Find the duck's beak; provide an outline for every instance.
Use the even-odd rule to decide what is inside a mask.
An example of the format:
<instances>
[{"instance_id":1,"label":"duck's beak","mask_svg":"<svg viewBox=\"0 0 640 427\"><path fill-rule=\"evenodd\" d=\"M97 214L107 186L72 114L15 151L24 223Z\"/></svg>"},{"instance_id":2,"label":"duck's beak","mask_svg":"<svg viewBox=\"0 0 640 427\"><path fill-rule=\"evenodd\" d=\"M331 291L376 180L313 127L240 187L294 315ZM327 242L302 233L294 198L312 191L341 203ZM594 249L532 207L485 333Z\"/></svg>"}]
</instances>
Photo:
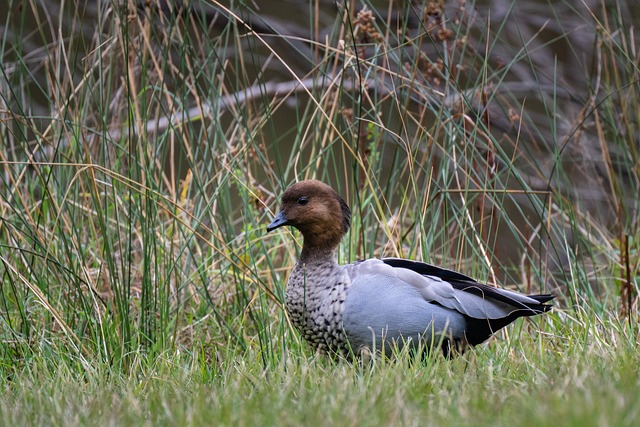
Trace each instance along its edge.
<instances>
[{"instance_id":1,"label":"duck's beak","mask_svg":"<svg viewBox=\"0 0 640 427\"><path fill-rule=\"evenodd\" d=\"M288 219L284 213L284 211L280 211L272 221L266 228L267 232L273 231L274 230L280 227L287 225L288 221Z\"/></svg>"}]
</instances>

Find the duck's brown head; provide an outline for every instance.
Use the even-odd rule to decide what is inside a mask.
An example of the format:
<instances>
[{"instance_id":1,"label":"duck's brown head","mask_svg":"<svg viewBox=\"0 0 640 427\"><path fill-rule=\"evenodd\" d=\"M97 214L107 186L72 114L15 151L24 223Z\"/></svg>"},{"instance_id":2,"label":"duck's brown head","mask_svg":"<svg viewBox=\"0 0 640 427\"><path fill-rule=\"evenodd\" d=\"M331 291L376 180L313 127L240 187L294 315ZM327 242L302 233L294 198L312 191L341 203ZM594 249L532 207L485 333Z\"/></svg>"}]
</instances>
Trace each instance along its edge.
<instances>
[{"instance_id":1,"label":"duck's brown head","mask_svg":"<svg viewBox=\"0 0 640 427\"><path fill-rule=\"evenodd\" d=\"M344 200L329 186L318 180L309 180L297 183L288 188L283 194L281 200L282 205L279 213L267 227L268 232L283 226L293 226L301 232L304 238L304 246L310 249L314 248L321 249L334 249L348 230L350 225L351 212Z\"/></svg>"}]
</instances>

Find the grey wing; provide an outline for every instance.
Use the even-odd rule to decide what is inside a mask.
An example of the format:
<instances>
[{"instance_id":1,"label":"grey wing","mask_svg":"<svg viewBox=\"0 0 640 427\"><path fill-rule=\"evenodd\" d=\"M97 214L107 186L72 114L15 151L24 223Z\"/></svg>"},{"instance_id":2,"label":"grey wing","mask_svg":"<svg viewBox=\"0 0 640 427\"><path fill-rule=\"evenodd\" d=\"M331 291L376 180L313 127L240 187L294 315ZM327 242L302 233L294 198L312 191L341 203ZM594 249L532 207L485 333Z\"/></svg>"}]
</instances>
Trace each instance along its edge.
<instances>
[{"instance_id":1,"label":"grey wing","mask_svg":"<svg viewBox=\"0 0 640 427\"><path fill-rule=\"evenodd\" d=\"M427 298L434 297L441 303L448 307L453 308L475 319L502 319L510 317L530 316L542 313L551 309L551 305L544 305L555 297L550 294L527 295L516 292L479 283L473 279L454 271L445 269L421 262L395 258L386 258L381 261L386 265L392 267L400 274L407 274L411 275L416 286L423 288L427 294ZM420 282L414 274L430 278L432 284L438 281L443 282L446 286L430 286Z\"/></svg>"},{"instance_id":2,"label":"grey wing","mask_svg":"<svg viewBox=\"0 0 640 427\"><path fill-rule=\"evenodd\" d=\"M458 339L464 336L466 322L464 316L456 311L429 301L418 288L392 274L375 272L369 273L361 272L353 277L350 286L347 288L343 316L343 327L352 346L356 349L360 347L379 347L382 342L387 346L393 341L401 345L403 341L431 335L435 338L444 335Z\"/></svg>"},{"instance_id":3,"label":"grey wing","mask_svg":"<svg viewBox=\"0 0 640 427\"><path fill-rule=\"evenodd\" d=\"M530 296L507 290L487 286L454 272L435 268L426 264L413 261L394 259L386 259L382 260L372 259L353 265L351 274L354 279L363 274L375 274L394 278L390 283L396 284L400 283L411 286L417 290L427 302L434 303L475 319L502 319L520 311L522 315L531 315L546 311L551 307L541 304L554 297L543 295ZM427 274L420 274L421 268L429 266L429 272L440 271L447 273L451 277L448 281L438 276Z\"/></svg>"}]
</instances>

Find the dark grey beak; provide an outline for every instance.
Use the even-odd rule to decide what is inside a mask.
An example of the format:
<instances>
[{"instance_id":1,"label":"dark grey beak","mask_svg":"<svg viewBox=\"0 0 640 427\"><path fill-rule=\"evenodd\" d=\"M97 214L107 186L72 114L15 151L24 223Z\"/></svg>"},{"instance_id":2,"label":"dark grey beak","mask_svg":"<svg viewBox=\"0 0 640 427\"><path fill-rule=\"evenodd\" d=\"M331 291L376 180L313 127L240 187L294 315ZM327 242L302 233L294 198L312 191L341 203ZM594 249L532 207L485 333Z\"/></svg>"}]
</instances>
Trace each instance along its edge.
<instances>
[{"instance_id":1,"label":"dark grey beak","mask_svg":"<svg viewBox=\"0 0 640 427\"><path fill-rule=\"evenodd\" d=\"M269 232L274 230L280 227L287 225L288 221L288 220L283 211L280 211L272 221L266 228L267 232Z\"/></svg>"}]
</instances>

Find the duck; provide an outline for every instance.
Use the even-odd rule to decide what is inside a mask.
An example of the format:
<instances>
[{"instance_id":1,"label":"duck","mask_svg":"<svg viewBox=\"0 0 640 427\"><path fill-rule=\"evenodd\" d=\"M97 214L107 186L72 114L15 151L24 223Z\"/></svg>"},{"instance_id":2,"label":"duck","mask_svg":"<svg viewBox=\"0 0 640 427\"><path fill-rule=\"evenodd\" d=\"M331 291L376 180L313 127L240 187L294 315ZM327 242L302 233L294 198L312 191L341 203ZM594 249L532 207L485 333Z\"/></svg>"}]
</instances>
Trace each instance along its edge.
<instances>
[{"instance_id":1,"label":"duck","mask_svg":"<svg viewBox=\"0 0 640 427\"><path fill-rule=\"evenodd\" d=\"M553 306L547 303L555 297L550 294L526 295L515 291L489 286L457 272L418 261L396 258L372 258L344 265L338 263L337 250L351 223L351 212L346 202L332 187L318 180L305 180L292 185L281 195L281 208L266 229L268 233L285 226L296 228L303 235L303 246L286 284L285 307L291 322L304 339L318 352L346 355L387 352L406 347L431 349L439 347L445 355L457 354L486 341L496 332L521 317L535 316L549 311Z\"/></svg>"}]
</instances>

